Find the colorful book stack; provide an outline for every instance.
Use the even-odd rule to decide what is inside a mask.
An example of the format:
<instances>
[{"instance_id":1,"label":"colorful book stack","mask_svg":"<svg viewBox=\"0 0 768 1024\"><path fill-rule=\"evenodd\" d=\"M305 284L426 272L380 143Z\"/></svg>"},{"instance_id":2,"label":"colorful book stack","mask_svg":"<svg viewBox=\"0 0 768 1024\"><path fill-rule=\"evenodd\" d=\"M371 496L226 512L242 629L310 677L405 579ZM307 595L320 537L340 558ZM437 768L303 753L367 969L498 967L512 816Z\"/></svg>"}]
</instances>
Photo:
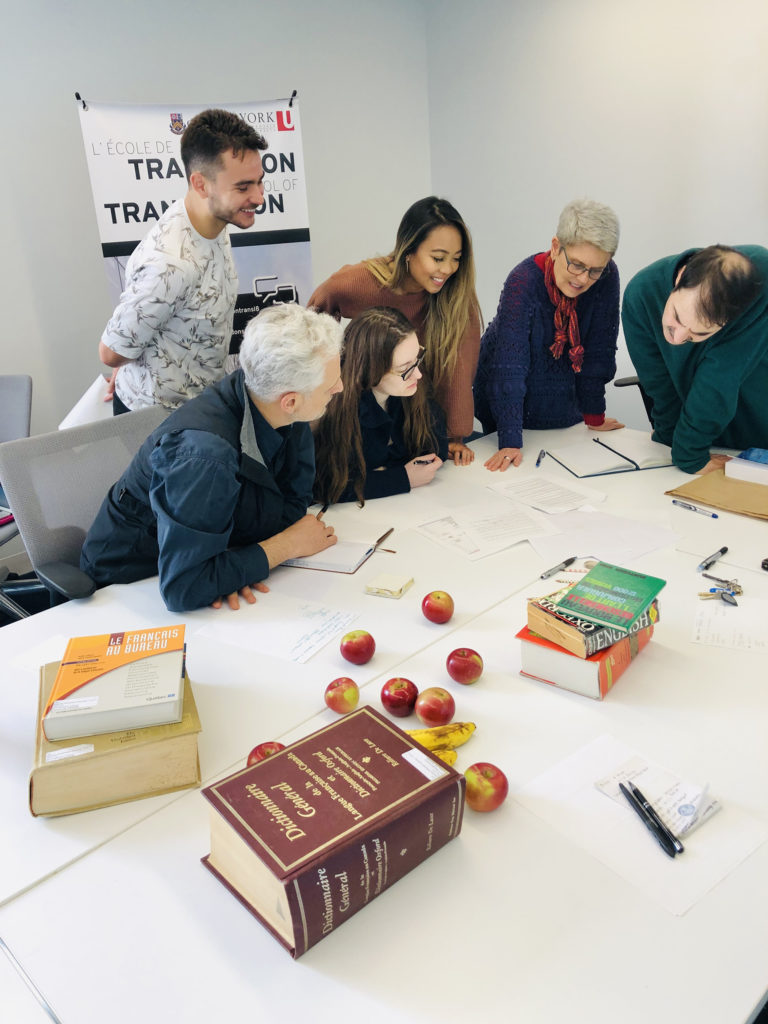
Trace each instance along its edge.
<instances>
[{"instance_id":1,"label":"colorful book stack","mask_svg":"<svg viewBox=\"0 0 768 1024\"><path fill-rule=\"evenodd\" d=\"M516 634L521 641L521 674L600 700L604 697L632 661L651 639L659 614L657 596L667 581L600 561L576 582L550 596L531 600L528 604L528 624Z\"/></svg>"}]
</instances>

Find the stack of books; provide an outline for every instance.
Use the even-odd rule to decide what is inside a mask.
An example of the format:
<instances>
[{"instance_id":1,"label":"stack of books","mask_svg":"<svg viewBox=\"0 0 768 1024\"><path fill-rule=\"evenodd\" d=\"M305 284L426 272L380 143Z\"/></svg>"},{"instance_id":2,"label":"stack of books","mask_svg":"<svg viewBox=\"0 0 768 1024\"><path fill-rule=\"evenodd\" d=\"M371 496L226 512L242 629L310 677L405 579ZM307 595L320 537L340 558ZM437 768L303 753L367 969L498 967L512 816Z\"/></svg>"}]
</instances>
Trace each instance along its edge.
<instances>
[{"instance_id":1,"label":"stack of books","mask_svg":"<svg viewBox=\"0 0 768 1024\"><path fill-rule=\"evenodd\" d=\"M521 642L521 674L598 700L602 700L636 656L649 642L659 618L658 594L667 581L599 561L583 578L550 596L529 600L527 625L516 634Z\"/></svg>"},{"instance_id":2,"label":"stack of books","mask_svg":"<svg viewBox=\"0 0 768 1024\"><path fill-rule=\"evenodd\" d=\"M201 784L197 740L201 728L192 690L185 672L184 626L183 625L70 639L62 662L45 665L41 670L34 764L29 781L29 805L33 816L71 814Z\"/></svg>"}]
</instances>

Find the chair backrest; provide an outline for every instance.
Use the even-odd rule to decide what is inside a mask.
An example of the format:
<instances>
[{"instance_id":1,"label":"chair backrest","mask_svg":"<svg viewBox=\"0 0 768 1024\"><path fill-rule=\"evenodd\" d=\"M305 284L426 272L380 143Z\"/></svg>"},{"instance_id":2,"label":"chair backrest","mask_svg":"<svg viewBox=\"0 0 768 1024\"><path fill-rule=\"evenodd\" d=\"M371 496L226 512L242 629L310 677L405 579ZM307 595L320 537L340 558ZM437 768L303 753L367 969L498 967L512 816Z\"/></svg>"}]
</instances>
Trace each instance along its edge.
<instances>
[{"instance_id":1,"label":"chair backrest","mask_svg":"<svg viewBox=\"0 0 768 1024\"><path fill-rule=\"evenodd\" d=\"M27 375L0 375L0 443L28 436L30 431L32 395L32 378Z\"/></svg>"},{"instance_id":2,"label":"chair backrest","mask_svg":"<svg viewBox=\"0 0 768 1024\"><path fill-rule=\"evenodd\" d=\"M27 375L0 375L0 443L28 436L30 431L32 396L32 378ZM0 547L18 535L19 531L15 521L0 526Z\"/></svg>"},{"instance_id":3,"label":"chair backrest","mask_svg":"<svg viewBox=\"0 0 768 1024\"><path fill-rule=\"evenodd\" d=\"M144 440L168 415L168 410L160 406L153 406L142 410L63 430L0 444L0 476L31 563L36 568L50 562L62 562L78 566L84 538L110 487L121 475Z\"/></svg>"}]
</instances>

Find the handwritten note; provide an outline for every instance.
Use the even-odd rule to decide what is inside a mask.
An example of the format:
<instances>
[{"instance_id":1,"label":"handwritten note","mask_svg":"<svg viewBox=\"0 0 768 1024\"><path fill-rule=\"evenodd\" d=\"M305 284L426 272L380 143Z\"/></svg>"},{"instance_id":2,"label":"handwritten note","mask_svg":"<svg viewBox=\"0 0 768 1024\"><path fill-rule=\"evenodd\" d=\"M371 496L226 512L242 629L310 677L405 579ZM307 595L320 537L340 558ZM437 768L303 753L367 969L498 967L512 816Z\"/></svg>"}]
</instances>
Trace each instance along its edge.
<instances>
[{"instance_id":1,"label":"handwritten note","mask_svg":"<svg viewBox=\"0 0 768 1024\"><path fill-rule=\"evenodd\" d=\"M638 786L664 823L676 836L681 837L697 828L720 809L720 804L709 794L707 785L703 787L682 780L663 768L651 764L639 756L634 756L621 764L608 776L595 782L597 788L623 806L627 806L627 801L619 787L619 783L630 781Z\"/></svg>"},{"instance_id":2,"label":"handwritten note","mask_svg":"<svg viewBox=\"0 0 768 1024\"><path fill-rule=\"evenodd\" d=\"M737 597L738 607L733 607L719 601L703 601L697 609L694 623L692 641L697 643L740 650L768 652L768 637L764 629L768 614L768 601L741 595Z\"/></svg>"},{"instance_id":3,"label":"handwritten note","mask_svg":"<svg viewBox=\"0 0 768 1024\"><path fill-rule=\"evenodd\" d=\"M305 663L332 639L345 631L358 615L354 612L340 611L311 602L289 597L273 591L267 595L259 596L258 604L241 606L238 612L205 623L194 630L194 613L187 618L195 634L246 649L301 663Z\"/></svg>"}]
</instances>

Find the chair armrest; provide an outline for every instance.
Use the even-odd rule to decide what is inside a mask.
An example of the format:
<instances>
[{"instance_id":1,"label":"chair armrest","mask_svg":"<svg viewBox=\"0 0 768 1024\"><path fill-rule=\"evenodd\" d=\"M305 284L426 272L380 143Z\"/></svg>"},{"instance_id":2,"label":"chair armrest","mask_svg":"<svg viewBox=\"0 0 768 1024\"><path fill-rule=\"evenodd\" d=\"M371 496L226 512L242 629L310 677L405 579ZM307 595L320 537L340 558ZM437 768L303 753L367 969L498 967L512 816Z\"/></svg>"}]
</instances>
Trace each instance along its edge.
<instances>
[{"instance_id":1,"label":"chair armrest","mask_svg":"<svg viewBox=\"0 0 768 1024\"><path fill-rule=\"evenodd\" d=\"M37 575L47 587L68 599L86 598L95 592L96 584L88 575L76 567L64 562L50 562L36 568Z\"/></svg>"},{"instance_id":2,"label":"chair armrest","mask_svg":"<svg viewBox=\"0 0 768 1024\"><path fill-rule=\"evenodd\" d=\"M613 380L613 385L616 387L639 386L639 380L638 376L634 375Z\"/></svg>"}]
</instances>

